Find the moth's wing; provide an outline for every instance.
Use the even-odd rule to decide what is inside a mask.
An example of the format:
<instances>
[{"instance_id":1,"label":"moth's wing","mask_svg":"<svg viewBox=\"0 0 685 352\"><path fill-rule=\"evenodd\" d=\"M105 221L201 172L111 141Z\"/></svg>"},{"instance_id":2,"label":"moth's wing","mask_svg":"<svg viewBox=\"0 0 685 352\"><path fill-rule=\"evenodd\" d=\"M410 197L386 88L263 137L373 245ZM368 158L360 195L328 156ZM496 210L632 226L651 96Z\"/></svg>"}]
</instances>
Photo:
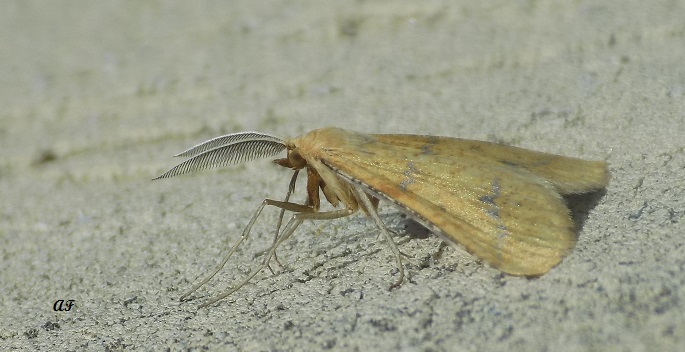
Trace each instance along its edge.
<instances>
[{"instance_id":1,"label":"moth's wing","mask_svg":"<svg viewBox=\"0 0 685 352\"><path fill-rule=\"evenodd\" d=\"M431 145L432 153L408 144L401 146L376 140L357 144L353 143L341 148L324 149L318 156L323 163L332 169L342 178L359 185L371 194L395 204L449 242L457 243L490 265L508 274L534 276L544 274L573 249L576 240L569 212L556 188L543 177L525 169L486 158L435 152L441 146L439 141ZM460 144L448 138L452 146ZM413 141L408 136L406 142Z\"/></svg>"},{"instance_id":2,"label":"moth's wing","mask_svg":"<svg viewBox=\"0 0 685 352\"><path fill-rule=\"evenodd\" d=\"M553 184L561 194L582 193L603 188L608 184L609 176L606 163L601 161L591 161L562 156L488 142L444 137L409 135L372 135L381 143L419 150L425 153L457 158L480 159L485 159L519 168L523 168L544 178Z\"/></svg>"}]
</instances>

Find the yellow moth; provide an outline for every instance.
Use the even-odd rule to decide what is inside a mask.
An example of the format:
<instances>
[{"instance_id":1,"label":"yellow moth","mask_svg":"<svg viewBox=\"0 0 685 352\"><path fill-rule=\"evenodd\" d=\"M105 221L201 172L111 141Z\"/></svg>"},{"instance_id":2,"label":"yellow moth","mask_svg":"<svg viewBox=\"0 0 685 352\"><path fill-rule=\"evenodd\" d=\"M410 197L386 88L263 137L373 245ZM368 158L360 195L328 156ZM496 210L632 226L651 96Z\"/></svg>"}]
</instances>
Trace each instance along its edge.
<instances>
[{"instance_id":1,"label":"yellow moth","mask_svg":"<svg viewBox=\"0 0 685 352\"><path fill-rule=\"evenodd\" d=\"M245 132L221 136L204 142L177 155L189 158L155 179L166 178L197 170L234 164L254 159L273 156L285 150L288 154L285 158L273 160L276 164L295 170L284 202L266 199L251 218L240 239L225 256L221 264L207 277L180 298L185 298L207 282L224 266L239 244L247 238L251 228L266 204L282 208L272 245L261 266L233 288L202 305L207 306L235 292L269 264L279 244L286 240L304 220L334 219L351 215L360 209L375 222L393 252L399 273L394 286L400 285L405 277L400 252L377 212L379 200L387 201L450 244L459 245L486 263L505 273L514 275L537 276L544 274L561 261L574 247L576 241L571 216L561 195L584 193L605 187L609 180L607 164L601 161L589 161L486 142L445 137L412 135L366 134L335 128L322 128L293 139L284 139L257 132ZM307 173L307 198L304 204L290 202L289 198L294 189L298 173L303 168ZM333 207L343 206L337 210L320 212L320 192ZM295 213L281 231L281 221L285 210Z\"/></svg>"}]
</instances>

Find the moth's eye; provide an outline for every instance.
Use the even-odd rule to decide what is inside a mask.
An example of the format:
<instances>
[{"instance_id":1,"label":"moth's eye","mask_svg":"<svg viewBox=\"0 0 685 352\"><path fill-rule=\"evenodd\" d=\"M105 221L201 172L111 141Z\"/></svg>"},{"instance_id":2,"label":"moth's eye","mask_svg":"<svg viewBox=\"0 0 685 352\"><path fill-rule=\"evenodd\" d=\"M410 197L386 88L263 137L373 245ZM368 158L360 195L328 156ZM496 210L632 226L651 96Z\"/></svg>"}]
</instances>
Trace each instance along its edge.
<instances>
[{"instance_id":1,"label":"moth's eye","mask_svg":"<svg viewBox=\"0 0 685 352\"><path fill-rule=\"evenodd\" d=\"M292 150L288 155L288 159L293 168L298 169L305 167L307 163L306 161L297 150Z\"/></svg>"}]
</instances>

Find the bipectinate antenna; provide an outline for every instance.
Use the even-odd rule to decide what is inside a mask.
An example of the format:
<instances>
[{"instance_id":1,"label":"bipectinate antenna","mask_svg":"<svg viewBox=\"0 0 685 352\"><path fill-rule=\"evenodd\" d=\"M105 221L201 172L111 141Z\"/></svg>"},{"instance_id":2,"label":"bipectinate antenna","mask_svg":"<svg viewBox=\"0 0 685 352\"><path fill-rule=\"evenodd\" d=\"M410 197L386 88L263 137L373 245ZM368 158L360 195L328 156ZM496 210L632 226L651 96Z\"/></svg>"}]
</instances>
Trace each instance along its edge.
<instances>
[{"instance_id":1,"label":"bipectinate antenna","mask_svg":"<svg viewBox=\"0 0 685 352\"><path fill-rule=\"evenodd\" d=\"M256 132L241 132L222 136L214 138L199 144L177 155L190 158L167 171L153 180L171 177L191 172L212 168L236 164L256 159L273 156L287 148L284 140L277 137Z\"/></svg>"}]
</instances>

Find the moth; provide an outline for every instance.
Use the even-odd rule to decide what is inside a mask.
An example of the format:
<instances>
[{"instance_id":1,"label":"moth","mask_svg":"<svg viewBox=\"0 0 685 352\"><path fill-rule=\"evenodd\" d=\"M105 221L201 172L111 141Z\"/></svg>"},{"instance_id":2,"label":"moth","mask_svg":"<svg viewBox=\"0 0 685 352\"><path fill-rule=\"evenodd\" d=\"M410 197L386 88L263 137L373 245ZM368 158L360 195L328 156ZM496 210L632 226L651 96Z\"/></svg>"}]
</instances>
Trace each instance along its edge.
<instances>
[{"instance_id":1,"label":"moth","mask_svg":"<svg viewBox=\"0 0 685 352\"><path fill-rule=\"evenodd\" d=\"M337 128L322 128L293 139L285 139L258 132L244 132L220 136L197 145L177 155L189 158L156 178L161 179L208 168L224 166L272 156L285 151L286 157L273 160L277 165L294 170L285 199L281 201L266 198L252 216L241 237L213 272L182 296L182 301L211 279L224 266L236 249L248 236L253 225L267 204L281 209L273 243L260 266L232 289L217 296L201 306L208 306L232 294L269 265L279 245L290 237L304 220L327 220L349 216L360 210L374 221L392 252L398 271L397 279L391 287L399 286L405 278L400 251L378 214L379 199L390 203L448 243L461 246L487 264L507 274L525 276L540 276L558 264L573 248L576 242L573 223L562 195L585 193L606 187L609 181L607 162L589 161L487 142L446 137L390 134L365 134ZM307 171L306 201L302 204L289 201L300 170ZM320 212L321 194L336 210ZM295 213L281 230L281 225L285 210Z\"/></svg>"}]
</instances>

